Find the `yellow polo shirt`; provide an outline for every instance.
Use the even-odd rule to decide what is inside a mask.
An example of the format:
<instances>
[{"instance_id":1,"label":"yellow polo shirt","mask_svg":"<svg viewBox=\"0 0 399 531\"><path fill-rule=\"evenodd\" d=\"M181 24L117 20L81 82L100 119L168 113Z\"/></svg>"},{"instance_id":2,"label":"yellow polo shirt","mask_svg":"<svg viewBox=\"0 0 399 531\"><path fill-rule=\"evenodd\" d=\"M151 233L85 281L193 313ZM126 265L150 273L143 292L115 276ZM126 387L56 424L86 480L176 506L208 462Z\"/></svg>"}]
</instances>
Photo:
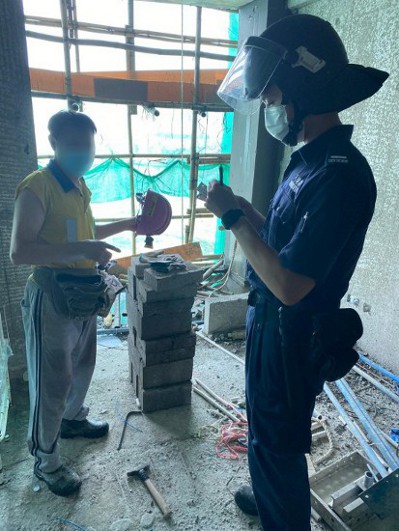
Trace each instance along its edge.
<instances>
[{"instance_id":1,"label":"yellow polo shirt","mask_svg":"<svg viewBox=\"0 0 399 531\"><path fill-rule=\"evenodd\" d=\"M77 186L66 176L55 162L51 161L48 167L36 171L26 177L17 187L16 196L23 190L27 188L33 191L41 202L45 212L45 219L39 234L41 240L49 244L59 244L95 238L95 223L90 204L91 193L82 177ZM67 264L58 263L48 264L41 265L56 268L95 268L95 262L88 260L78 262Z\"/></svg>"}]
</instances>

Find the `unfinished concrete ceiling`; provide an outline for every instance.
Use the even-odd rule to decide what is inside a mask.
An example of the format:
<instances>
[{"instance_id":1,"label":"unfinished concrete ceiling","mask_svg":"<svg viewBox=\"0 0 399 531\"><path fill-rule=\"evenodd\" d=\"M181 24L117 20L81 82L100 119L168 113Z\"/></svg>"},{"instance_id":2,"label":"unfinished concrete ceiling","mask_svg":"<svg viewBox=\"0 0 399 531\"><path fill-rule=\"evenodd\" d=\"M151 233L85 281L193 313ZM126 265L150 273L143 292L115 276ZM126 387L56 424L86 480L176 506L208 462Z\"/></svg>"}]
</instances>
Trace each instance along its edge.
<instances>
[{"instance_id":1,"label":"unfinished concrete ceiling","mask_svg":"<svg viewBox=\"0 0 399 531\"><path fill-rule=\"evenodd\" d=\"M182 0L149 0L155 2L178 4L191 5L196 6L200 6L206 8L210 8L227 10L232 11L238 11L239 8L249 3L252 0Z\"/></svg>"}]
</instances>

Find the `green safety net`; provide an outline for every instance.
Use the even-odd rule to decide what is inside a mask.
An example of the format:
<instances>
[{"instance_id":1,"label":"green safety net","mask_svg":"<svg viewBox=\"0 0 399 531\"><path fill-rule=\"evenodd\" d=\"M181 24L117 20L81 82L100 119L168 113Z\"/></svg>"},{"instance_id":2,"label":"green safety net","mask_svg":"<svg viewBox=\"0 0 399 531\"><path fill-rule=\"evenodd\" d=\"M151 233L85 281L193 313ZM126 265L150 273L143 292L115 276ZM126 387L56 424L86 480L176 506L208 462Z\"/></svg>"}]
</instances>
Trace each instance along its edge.
<instances>
[{"instance_id":1,"label":"green safety net","mask_svg":"<svg viewBox=\"0 0 399 531\"><path fill-rule=\"evenodd\" d=\"M151 189L159 193L171 196L184 197L189 197L190 165L181 160L170 159L166 161L152 161L138 162L133 164L134 186L134 192L139 193ZM130 171L129 164L123 160L111 158L96 166L85 174L85 180L92 193L91 202L96 203L105 203L131 198ZM213 179L219 179L219 166L223 167L224 182L228 185L230 164L208 164L199 166L198 175L198 182L206 185Z\"/></svg>"}]
</instances>

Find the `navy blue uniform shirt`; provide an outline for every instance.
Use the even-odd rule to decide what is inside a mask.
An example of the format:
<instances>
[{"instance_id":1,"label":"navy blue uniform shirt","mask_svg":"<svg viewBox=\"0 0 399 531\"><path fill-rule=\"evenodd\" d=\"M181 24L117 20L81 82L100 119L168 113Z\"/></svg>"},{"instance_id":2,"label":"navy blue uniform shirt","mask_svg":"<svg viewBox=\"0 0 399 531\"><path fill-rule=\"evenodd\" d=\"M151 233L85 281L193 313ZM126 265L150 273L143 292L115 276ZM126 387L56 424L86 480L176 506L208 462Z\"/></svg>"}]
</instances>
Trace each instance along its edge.
<instances>
[{"instance_id":1,"label":"navy blue uniform shirt","mask_svg":"<svg viewBox=\"0 0 399 531\"><path fill-rule=\"evenodd\" d=\"M367 229L373 215L376 198L376 187L372 171L365 158L350 141L354 126L344 125L332 128L292 154L290 162L284 174L283 180L272 201L268 215L260 234L263 240L278 253L282 266L293 272L315 279L316 286L299 304L305 308L320 311L339 306L340 301L346 291L362 250ZM260 279L249 264L246 276L252 287L262 289L271 303L277 306L282 305Z\"/></svg>"}]
</instances>

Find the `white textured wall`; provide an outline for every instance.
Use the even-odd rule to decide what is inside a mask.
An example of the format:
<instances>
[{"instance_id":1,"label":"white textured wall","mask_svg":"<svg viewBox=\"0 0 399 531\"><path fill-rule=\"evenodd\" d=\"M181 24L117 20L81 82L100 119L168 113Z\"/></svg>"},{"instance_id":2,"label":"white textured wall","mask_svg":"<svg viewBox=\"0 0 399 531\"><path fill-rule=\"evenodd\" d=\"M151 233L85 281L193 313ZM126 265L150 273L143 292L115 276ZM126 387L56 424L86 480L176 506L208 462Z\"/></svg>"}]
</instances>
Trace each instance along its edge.
<instances>
[{"instance_id":1,"label":"white textured wall","mask_svg":"<svg viewBox=\"0 0 399 531\"><path fill-rule=\"evenodd\" d=\"M293 8L299 6L299 12L320 16L330 21L342 38L347 48L350 61L387 70L391 74L384 86L374 97L341 114L344 123L353 123L355 127L353 142L367 158L374 172L378 189L378 198L374 218L370 226L363 254L351 283L349 293L356 303L363 319L365 330L360 346L378 362L399 374L399 137L399 3L393 0L320 0L309 3L292 0L288 6ZM364 305L371 307L370 312L364 312Z\"/></svg>"}]
</instances>

